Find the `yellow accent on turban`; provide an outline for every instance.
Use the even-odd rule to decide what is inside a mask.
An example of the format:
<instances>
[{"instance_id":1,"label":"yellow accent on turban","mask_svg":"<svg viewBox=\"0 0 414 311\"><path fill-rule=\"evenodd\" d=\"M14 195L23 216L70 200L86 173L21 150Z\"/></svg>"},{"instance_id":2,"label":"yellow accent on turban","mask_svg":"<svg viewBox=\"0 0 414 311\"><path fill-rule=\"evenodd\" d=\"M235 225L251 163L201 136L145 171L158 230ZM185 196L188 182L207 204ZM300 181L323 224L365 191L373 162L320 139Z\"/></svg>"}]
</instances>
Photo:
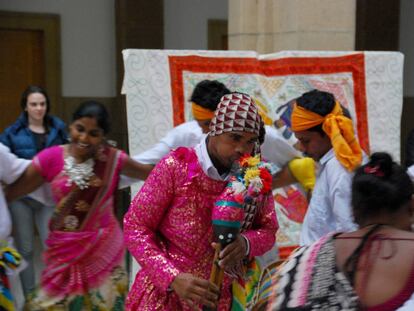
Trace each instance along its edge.
<instances>
[{"instance_id":1,"label":"yellow accent on turban","mask_svg":"<svg viewBox=\"0 0 414 311\"><path fill-rule=\"evenodd\" d=\"M212 119L214 115L214 111L212 111L197 104L193 102L192 103L192 112L194 119L199 120L210 120Z\"/></svg>"},{"instance_id":2,"label":"yellow accent on turban","mask_svg":"<svg viewBox=\"0 0 414 311\"><path fill-rule=\"evenodd\" d=\"M258 107L258 112L262 118L263 121L265 125L271 125L273 124L273 120L267 115L268 111L268 108L260 101L256 98L253 98L254 101Z\"/></svg>"},{"instance_id":3,"label":"yellow accent on turban","mask_svg":"<svg viewBox=\"0 0 414 311\"><path fill-rule=\"evenodd\" d=\"M322 116L299 106L295 102L291 117L291 128L293 132L305 131L318 125L322 124L323 131L327 134L330 139L336 156L339 161L348 171L352 171L362 163L362 150L355 136L352 120L351 120L343 115L340 104L336 102L332 112L325 116Z\"/></svg>"}]
</instances>

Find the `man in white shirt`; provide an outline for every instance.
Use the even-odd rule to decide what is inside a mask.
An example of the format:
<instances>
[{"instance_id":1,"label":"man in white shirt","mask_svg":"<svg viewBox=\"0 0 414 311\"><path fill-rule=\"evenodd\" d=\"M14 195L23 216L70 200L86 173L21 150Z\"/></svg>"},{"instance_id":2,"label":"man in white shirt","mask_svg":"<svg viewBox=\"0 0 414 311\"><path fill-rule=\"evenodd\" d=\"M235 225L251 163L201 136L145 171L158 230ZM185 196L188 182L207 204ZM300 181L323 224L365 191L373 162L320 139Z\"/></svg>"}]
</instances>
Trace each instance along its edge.
<instances>
[{"instance_id":1,"label":"man in white shirt","mask_svg":"<svg viewBox=\"0 0 414 311\"><path fill-rule=\"evenodd\" d=\"M222 96L231 93L229 89L223 84L215 80L203 80L196 85L190 99L192 107L192 113L194 120L183 123L170 130L159 142L149 149L132 158L144 164L157 164L159 160L169 153L170 151L179 147L193 147L198 144L201 140L209 131L209 127L210 121L214 115L214 112Z\"/></svg>"},{"instance_id":2,"label":"man in white shirt","mask_svg":"<svg viewBox=\"0 0 414 311\"><path fill-rule=\"evenodd\" d=\"M17 180L24 171L31 161L18 158L12 153L10 151L7 147L0 143L0 181L4 184L10 184ZM0 187L0 241L6 241L10 238L12 225L11 224L11 220L7 205L2 187Z\"/></svg>"},{"instance_id":3,"label":"man in white shirt","mask_svg":"<svg viewBox=\"0 0 414 311\"><path fill-rule=\"evenodd\" d=\"M0 143L0 181L4 184L10 184L17 180L27 167L31 161L23 159L17 158L7 147ZM6 252L10 255L10 251L15 251L13 247L13 241L11 236L12 224L8 208L2 187L0 187L0 258L1 266L0 273L5 272L3 269L7 264L3 257L3 253ZM3 306L7 311L13 304L10 288L6 284L2 284L0 277L0 310L3 310Z\"/></svg>"},{"instance_id":4,"label":"man in white shirt","mask_svg":"<svg viewBox=\"0 0 414 311\"><path fill-rule=\"evenodd\" d=\"M300 143L303 152L319 163L316 182L304 221L301 234L301 245L309 245L331 231L351 231L356 229L351 210L351 181L353 174L353 170L361 164L363 159L363 154L353 130L352 120L343 114L343 109L331 93L314 90L304 94L297 99L292 114L292 129Z\"/></svg>"}]
</instances>

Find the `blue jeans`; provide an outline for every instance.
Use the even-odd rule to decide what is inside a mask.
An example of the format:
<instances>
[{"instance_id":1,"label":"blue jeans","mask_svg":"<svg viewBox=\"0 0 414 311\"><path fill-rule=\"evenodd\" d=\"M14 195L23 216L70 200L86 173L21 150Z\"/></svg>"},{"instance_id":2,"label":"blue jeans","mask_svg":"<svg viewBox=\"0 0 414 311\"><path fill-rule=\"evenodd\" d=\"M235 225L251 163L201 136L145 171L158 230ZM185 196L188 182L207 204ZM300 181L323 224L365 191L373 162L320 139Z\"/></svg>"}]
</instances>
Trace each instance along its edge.
<instances>
[{"instance_id":1,"label":"blue jeans","mask_svg":"<svg viewBox=\"0 0 414 311\"><path fill-rule=\"evenodd\" d=\"M34 224L38 230L43 247L45 249L45 242L49 232L48 227L49 221L54 211L54 207L44 205L36 200L26 197L10 203L9 207L12 218L13 226L13 233L18 251L28 263L28 267L19 274L21 279L24 295L26 296L35 289L34 251L34 233L35 235Z\"/></svg>"}]
</instances>

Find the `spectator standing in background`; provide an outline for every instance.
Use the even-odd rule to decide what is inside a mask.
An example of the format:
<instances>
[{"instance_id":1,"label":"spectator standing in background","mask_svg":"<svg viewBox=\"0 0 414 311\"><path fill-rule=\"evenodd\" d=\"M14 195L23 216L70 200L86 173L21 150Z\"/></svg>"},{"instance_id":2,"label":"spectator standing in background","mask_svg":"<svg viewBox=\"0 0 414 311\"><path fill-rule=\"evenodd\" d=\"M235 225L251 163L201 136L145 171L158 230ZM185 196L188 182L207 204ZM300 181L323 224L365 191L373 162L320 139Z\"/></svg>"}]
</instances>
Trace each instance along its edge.
<instances>
[{"instance_id":1,"label":"spectator standing in background","mask_svg":"<svg viewBox=\"0 0 414 311\"><path fill-rule=\"evenodd\" d=\"M16 121L3 132L0 136L0 142L7 146L17 157L30 160L39 152L45 148L66 143L68 140L65 123L57 117L49 115L51 104L48 96L45 90L38 86L30 86L22 93L21 100L21 107L23 111ZM12 218L16 243L19 251L27 262L28 266L21 274L21 278L24 295L27 296L35 287L35 276L33 259L34 251L34 241L35 225L41 239L43 246L48 234L48 223L55 207L46 205L28 196L27 196L10 203L9 207Z\"/></svg>"}]
</instances>

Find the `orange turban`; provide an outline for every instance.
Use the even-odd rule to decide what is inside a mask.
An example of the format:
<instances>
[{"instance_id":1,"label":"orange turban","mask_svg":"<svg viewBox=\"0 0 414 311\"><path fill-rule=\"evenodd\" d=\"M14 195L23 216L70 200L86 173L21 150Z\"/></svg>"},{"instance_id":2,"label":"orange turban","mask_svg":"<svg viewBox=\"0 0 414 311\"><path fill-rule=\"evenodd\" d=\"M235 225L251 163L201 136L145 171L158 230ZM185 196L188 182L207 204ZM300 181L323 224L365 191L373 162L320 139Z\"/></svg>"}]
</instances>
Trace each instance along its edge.
<instances>
[{"instance_id":1,"label":"orange turban","mask_svg":"<svg viewBox=\"0 0 414 311\"><path fill-rule=\"evenodd\" d=\"M323 131L327 134L330 139L336 156L339 161L348 171L352 171L362 163L362 150L355 136L352 122L353 121L343 115L340 104L336 102L332 112L325 116L320 115L295 104L291 116L291 128L293 132L301 131L305 131L318 125L322 124Z\"/></svg>"},{"instance_id":2,"label":"orange turban","mask_svg":"<svg viewBox=\"0 0 414 311\"><path fill-rule=\"evenodd\" d=\"M214 111L212 111L197 104L193 102L192 103L192 112L194 119L199 120L210 120L212 119L214 115Z\"/></svg>"}]
</instances>

